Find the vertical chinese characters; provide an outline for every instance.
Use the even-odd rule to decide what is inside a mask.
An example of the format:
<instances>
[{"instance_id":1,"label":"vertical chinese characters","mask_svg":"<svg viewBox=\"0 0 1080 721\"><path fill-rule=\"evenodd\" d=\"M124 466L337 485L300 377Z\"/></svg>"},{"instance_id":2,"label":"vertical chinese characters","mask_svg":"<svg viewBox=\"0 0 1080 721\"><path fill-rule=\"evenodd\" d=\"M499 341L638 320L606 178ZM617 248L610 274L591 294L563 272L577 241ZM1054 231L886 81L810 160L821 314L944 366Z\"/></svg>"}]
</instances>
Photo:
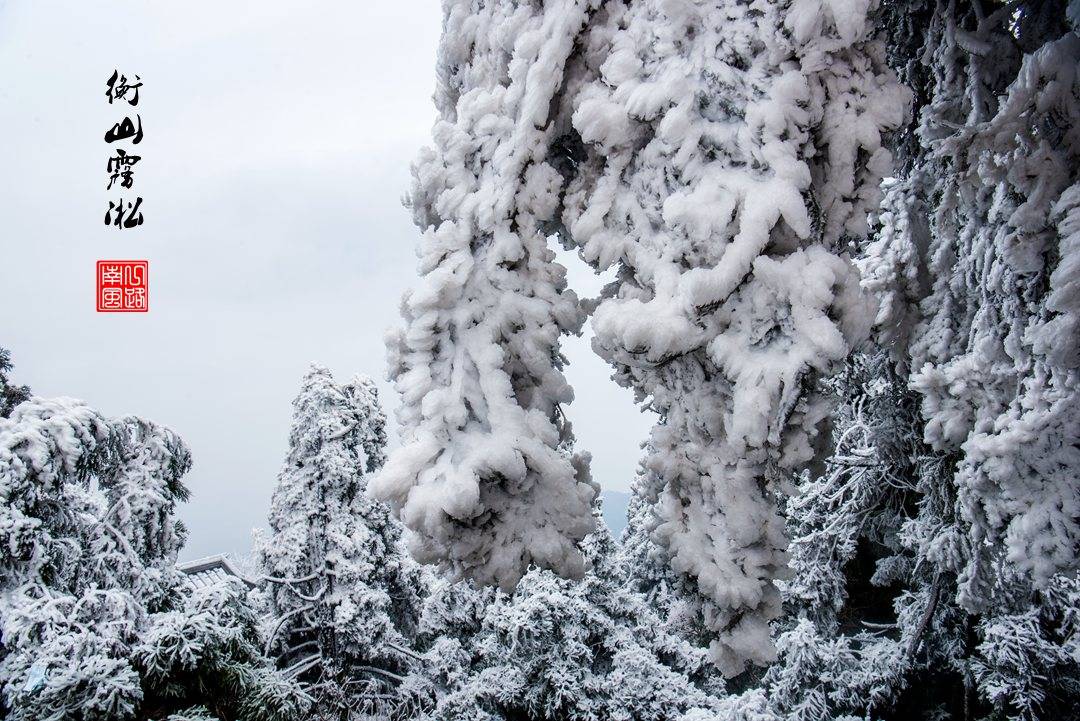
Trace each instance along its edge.
<instances>
[{"instance_id":1,"label":"vertical chinese characters","mask_svg":"<svg viewBox=\"0 0 1080 721\"><path fill-rule=\"evenodd\" d=\"M135 166L143 158L121 147L114 147L112 155L108 158L106 169L108 176L107 191L117 187L122 190L133 190L135 181ZM130 196L126 201L123 197L108 201L108 207L104 219L104 224L121 229L132 229L143 224L144 218L141 208L143 200L140 195L131 200ZM115 70L106 82L106 96L110 105L126 102L131 107L138 107L140 89L143 84L139 76L135 75L132 80ZM129 115L114 123L104 136L105 142L111 145L127 140L133 147L143 140L143 128L140 114L136 114L134 122Z\"/></svg>"}]
</instances>

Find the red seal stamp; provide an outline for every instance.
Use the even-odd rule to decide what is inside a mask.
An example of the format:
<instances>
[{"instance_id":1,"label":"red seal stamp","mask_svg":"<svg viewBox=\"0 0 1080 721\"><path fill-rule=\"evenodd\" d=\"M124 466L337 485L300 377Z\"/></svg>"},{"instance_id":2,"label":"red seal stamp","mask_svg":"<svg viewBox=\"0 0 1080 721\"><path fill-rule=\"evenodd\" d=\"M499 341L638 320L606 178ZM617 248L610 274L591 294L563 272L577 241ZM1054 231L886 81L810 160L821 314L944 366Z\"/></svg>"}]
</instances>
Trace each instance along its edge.
<instances>
[{"instance_id":1,"label":"red seal stamp","mask_svg":"<svg viewBox=\"0 0 1080 721\"><path fill-rule=\"evenodd\" d=\"M148 260L98 260L96 266L96 312L148 312Z\"/></svg>"}]
</instances>

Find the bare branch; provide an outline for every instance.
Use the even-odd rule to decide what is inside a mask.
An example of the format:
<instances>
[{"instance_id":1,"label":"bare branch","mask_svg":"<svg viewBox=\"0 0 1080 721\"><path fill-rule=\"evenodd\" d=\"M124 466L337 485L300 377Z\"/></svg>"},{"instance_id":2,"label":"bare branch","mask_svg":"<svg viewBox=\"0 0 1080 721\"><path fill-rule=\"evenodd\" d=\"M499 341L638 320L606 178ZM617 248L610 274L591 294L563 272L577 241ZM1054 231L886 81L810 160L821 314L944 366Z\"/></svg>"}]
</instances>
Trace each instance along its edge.
<instances>
[{"instance_id":1,"label":"bare branch","mask_svg":"<svg viewBox=\"0 0 1080 721\"><path fill-rule=\"evenodd\" d=\"M934 578L930 591L930 595L925 609L915 633L910 640L906 653L907 660L911 660L914 656L918 649L923 635L929 625L936 607L940 593L940 581L941 577L938 573Z\"/></svg>"}]
</instances>

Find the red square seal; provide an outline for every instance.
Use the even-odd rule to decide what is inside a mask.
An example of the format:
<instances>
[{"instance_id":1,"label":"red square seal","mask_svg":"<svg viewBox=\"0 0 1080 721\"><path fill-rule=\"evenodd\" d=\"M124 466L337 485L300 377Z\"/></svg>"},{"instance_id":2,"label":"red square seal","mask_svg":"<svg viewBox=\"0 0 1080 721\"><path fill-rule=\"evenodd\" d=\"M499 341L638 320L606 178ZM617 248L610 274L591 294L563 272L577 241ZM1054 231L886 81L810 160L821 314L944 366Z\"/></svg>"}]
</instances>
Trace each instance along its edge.
<instances>
[{"instance_id":1,"label":"red square seal","mask_svg":"<svg viewBox=\"0 0 1080 721\"><path fill-rule=\"evenodd\" d=\"M98 260L96 266L96 312L148 312L148 260Z\"/></svg>"}]
</instances>

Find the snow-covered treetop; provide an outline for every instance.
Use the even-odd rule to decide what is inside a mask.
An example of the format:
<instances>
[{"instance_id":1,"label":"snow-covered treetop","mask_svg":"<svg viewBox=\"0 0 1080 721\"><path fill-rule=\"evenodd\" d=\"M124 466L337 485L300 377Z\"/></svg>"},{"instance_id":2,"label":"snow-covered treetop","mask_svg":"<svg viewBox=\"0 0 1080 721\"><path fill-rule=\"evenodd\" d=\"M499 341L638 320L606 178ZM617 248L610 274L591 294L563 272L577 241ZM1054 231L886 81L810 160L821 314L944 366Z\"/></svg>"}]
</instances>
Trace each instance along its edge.
<instances>
[{"instance_id":1,"label":"snow-covered treetop","mask_svg":"<svg viewBox=\"0 0 1080 721\"><path fill-rule=\"evenodd\" d=\"M12 367L10 352L4 348L0 348L0 417L7 417L16 405L29 398L30 390L28 386L17 386L10 381L7 374L11 371Z\"/></svg>"},{"instance_id":2,"label":"snow-covered treetop","mask_svg":"<svg viewBox=\"0 0 1080 721\"><path fill-rule=\"evenodd\" d=\"M180 525L173 516L176 503L188 497L180 479L191 463L188 449L173 432L151 422L131 417L110 421L80 401L67 398L49 399L33 398L15 407L9 419L0 419L0 512L3 516L4 576L0 585L13 586L22 581L40 581L51 585L77 581L79 586L96 583L103 587L130 587L137 584L148 565L171 566L184 539Z\"/></svg>"},{"instance_id":3,"label":"snow-covered treetop","mask_svg":"<svg viewBox=\"0 0 1080 721\"><path fill-rule=\"evenodd\" d=\"M360 375L339 386L326 368L313 365L304 377L296 400L288 450L270 506L270 533L256 544L275 621L266 644L298 674L332 684L340 683L340 672L351 664L371 666L398 652L391 647L407 645L402 632L412 625L420 582L414 565L401 548L401 528L386 505L367 494L368 474L378 471L385 459L385 419L373 381Z\"/></svg>"}]
</instances>

